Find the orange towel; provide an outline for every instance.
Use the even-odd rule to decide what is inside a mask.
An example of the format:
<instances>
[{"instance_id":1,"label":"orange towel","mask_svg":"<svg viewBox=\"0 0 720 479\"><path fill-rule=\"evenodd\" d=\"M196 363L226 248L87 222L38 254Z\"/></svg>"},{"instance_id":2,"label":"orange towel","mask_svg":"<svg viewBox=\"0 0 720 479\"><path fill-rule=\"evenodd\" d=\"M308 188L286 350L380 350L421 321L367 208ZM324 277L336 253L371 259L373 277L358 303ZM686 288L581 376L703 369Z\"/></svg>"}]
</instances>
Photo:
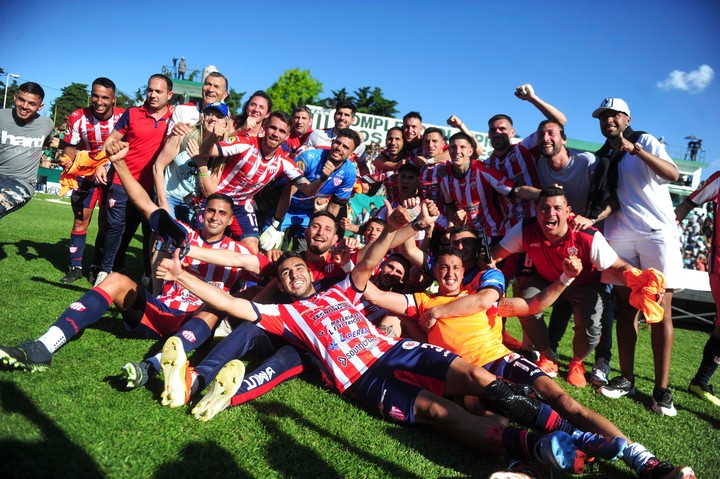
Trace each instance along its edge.
<instances>
[{"instance_id":1,"label":"orange towel","mask_svg":"<svg viewBox=\"0 0 720 479\"><path fill-rule=\"evenodd\" d=\"M632 268L623 272L627 287L631 288L630 300L630 304L644 313L647 323L651 324L662 321L664 316L664 309L658 302L665 291L665 279L663 274L659 271L653 268L642 271L636 268Z\"/></svg>"},{"instance_id":2,"label":"orange towel","mask_svg":"<svg viewBox=\"0 0 720 479\"><path fill-rule=\"evenodd\" d=\"M64 196L69 190L78 188L77 177L93 175L96 169L103 166L109 161L104 150L99 153L95 158L90 157L89 152L84 150L79 150L71 167L66 171L61 174L60 181L61 188L60 192L60 196ZM61 160L69 160L69 157L65 156Z\"/></svg>"}]
</instances>

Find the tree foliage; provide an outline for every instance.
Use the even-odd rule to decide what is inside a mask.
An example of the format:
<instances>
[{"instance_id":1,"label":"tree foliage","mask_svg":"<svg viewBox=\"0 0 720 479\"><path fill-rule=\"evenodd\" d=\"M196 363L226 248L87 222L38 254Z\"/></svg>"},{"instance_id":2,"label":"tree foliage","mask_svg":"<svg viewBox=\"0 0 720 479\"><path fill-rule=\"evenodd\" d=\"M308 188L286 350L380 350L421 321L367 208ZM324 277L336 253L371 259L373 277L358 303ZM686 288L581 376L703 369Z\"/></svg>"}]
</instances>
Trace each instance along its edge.
<instances>
[{"instance_id":1,"label":"tree foliage","mask_svg":"<svg viewBox=\"0 0 720 479\"><path fill-rule=\"evenodd\" d=\"M382 116L391 117L397 113L397 102L385 98L380 87L375 87L365 86L357 89L353 94L348 96L346 88L338 90L332 90L335 101L346 100L352 101L357 107L357 111L361 113L365 113Z\"/></svg>"},{"instance_id":2,"label":"tree foliage","mask_svg":"<svg viewBox=\"0 0 720 479\"><path fill-rule=\"evenodd\" d=\"M18 88L17 79L12 77L10 84L7 89L7 107L12 107L14 95ZM2 88L0 88L0 97L5 99L5 92L6 88L5 81L7 78L6 73L3 68L0 67L0 85L2 85Z\"/></svg>"},{"instance_id":3,"label":"tree foliage","mask_svg":"<svg viewBox=\"0 0 720 479\"><path fill-rule=\"evenodd\" d=\"M267 89L268 95L272 98L275 109L279 109L291 113L294 108L299 105L313 104L319 102L319 94L324 90L321 82L312 77L309 70L301 70L295 67L294 69L286 70L272 86Z\"/></svg>"},{"instance_id":4,"label":"tree foliage","mask_svg":"<svg viewBox=\"0 0 720 479\"><path fill-rule=\"evenodd\" d=\"M88 85L80 83L72 83L68 86L63 88L61 95L54 100L51 106L51 109L56 125L64 123L72 112L79 108L83 108L89 105Z\"/></svg>"},{"instance_id":5,"label":"tree foliage","mask_svg":"<svg viewBox=\"0 0 720 479\"><path fill-rule=\"evenodd\" d=\"M242 103L243 98L246 92L237 92L231 87L225 100L226 105L227 104L231 117L239 114Z\"/></svg>"},{"instance_id":6,"label":"tree foliage","mask_svg":"<svg viewBox=\"0 0 720 479\"><path fill-rule=\"evenodd\" d=\"M116 102L116 106L125 109L127 109L134 105L134 100L127 95L123 92L116 90L116 95L117 99Z\"/></svg>"}]
</instances>

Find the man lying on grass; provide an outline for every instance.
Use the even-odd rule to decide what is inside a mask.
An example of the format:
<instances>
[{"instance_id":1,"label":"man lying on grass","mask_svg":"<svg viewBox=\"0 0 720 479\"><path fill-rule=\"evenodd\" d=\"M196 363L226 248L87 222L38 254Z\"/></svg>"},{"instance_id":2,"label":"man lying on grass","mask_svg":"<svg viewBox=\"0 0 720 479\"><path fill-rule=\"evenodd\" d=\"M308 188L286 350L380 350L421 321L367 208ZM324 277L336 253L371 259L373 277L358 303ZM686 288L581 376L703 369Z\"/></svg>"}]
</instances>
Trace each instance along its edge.
<instances>
[{"instance_id":1,"label":"man lying on grass","mask_svg":"<svg viewBox=\"0 0 720 479\"><path fill-rule=\"evenodd\" d=\"M627 439L611 421L576 401L534 363L511 351L503 345L501 318L528 315L531 309L544 310L539 303L546 293L547 289L526 300L520 297L506 298L503 273L496 269L487 269L476 278L477 292L470 295L461 282L465 274L462 251L449 247L440 251L434 262L433 273L438 285L438 294L419 293L405 294L383 291L369 284L364 298L374 304L381 305L392 314L401 315L418 322L427 332L427 341L461 355L463 359L509 381L530 385L543 396L554 409L575 426L611 437L617 436ZM632 443L623 451L622 460L644 478L693 478L690 468L682 468L660 461L639 443ZM564 272L559 282L569 286L574 279ZM475 411L475 398L465 398L466 408ZM582 263L578 257L572 256L572 261Z\"/></svg>"},{"instance_id":2,"label":"man lying on grass","mask_svg":"<svg viewBox=\"0 0 720 479\"><path fill-rule=\"evenodd\" d=\"M177 254L173 260L164 259L158 267L158 278L178 282L214 308L240 319L255 322L259 327L303 346L319 359L341 394L346 394L362 407L391 421L411 425L417 423L435 427L469 446L491 453L505 452L514 457L541 462L566 471L573 469L579 451L591 456L613 459L621 455L626 445L624 438L609 438L575 430L546 404L513 393L507 384L484 369L470 364L455 354L439 347L410 340L397 340L381 334L356 307L374 269L383 258L397 231L402 228L412 229L406 209L399 207L393 211L386 202L389 212L387 226L381 236L370 245L364 257L344 280L323 292L315 292L306 262L296 254L287 253L276 263L280 288L295 300L292 304L263 305L227 295L220 289L206 283L183 270ZM212 416L227 406L242 381L243 364L233 359L220 371L208 394L198 405L201 417ZM193 384L187 382L185 357L180 350L176 355L167 350L160 362L176 365L166 381L165 397L172 401L175 397L187 398ZM489 407L514 421L540 430L542 435L509 426L503 417L473 415L448 398L463 395L476 395ZM423 227L438 217L439 211L433 202L425 200L414 227ZM566 266L569 277L579 273L578 264L568 260ZM565 286L557 280L555 298Z\"/></svg>"}]
</instances>

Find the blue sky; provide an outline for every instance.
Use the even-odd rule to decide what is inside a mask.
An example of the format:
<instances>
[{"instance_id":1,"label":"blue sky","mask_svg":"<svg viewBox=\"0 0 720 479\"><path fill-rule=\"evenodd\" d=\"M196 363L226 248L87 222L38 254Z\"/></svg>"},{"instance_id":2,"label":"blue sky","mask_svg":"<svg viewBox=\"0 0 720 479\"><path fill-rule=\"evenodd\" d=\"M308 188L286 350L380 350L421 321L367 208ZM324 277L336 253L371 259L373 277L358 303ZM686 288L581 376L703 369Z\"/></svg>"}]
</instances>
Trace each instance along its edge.
<instances>
[{"instance_id":1,"label":"blue sky","mask_svg":"<svg viewBox=\"0 0 720 479\"><path fill-rule=\"evenodd\" d=\"M398 101L400 114L418 109L428 123L442 124L450 114L457 114L474 130L485 131L487 118L501 111L512 116L519 135L531 133L541 118L532 106L513 97L514 87L530 81L538 94L567 114L569 137L601 143L598 122L589 115L606 96L621 96L631 105L632 126L663 137L673 147L683 149L690 134L702 138L710 166L704 173L705 177L720 166L720 138L714 133L720 130L720 8L717 1L679 1L529 2L426 1L306 2L184 2L64 3L30 0L4 6L0 22L0 68L47 87L46 110L62 88L73 82L89 83L97 76L111 77L122 91L131 94L173 57L186 56L190 70L213 64L226 74L235 90L248 92L269 87L287 68L307 69L323 84L326 94L345 86L350 92L361 86L380 86L387 97Z\"/></svg>"}]
</instances>

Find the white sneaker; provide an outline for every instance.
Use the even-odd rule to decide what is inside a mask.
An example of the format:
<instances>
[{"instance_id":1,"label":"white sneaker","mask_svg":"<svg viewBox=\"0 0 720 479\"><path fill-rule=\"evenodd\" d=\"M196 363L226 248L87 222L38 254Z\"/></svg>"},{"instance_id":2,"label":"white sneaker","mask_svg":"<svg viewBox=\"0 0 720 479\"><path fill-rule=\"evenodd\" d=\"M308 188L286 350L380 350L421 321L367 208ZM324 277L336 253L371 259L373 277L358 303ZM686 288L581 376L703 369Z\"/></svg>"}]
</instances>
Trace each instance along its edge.
<instances>
[{"instance_id":1,"label":"white sneaker","mask_svg":"<svg viewBox=\"0 0 720 479\"><path fill-rule=\"evenodd\" d=\"M96 279L94 284L94 288L95 287L101 284L103 280L107 277L109 273L102 271L101 271L97 274Z\"/></svg>"},{"instance_id":2,"label":"white sneaker","mask_svg":"<svg viewBox=\"0 0 720 479\"><path fill-rule=\"evenodd\" d=\"M596 387L600 387L604 386L608 384L608 376L610 369L610 364L603 358L599 358L595 363L592 368L591 377L591 384Z\"/></svg>"}]
</instances>

